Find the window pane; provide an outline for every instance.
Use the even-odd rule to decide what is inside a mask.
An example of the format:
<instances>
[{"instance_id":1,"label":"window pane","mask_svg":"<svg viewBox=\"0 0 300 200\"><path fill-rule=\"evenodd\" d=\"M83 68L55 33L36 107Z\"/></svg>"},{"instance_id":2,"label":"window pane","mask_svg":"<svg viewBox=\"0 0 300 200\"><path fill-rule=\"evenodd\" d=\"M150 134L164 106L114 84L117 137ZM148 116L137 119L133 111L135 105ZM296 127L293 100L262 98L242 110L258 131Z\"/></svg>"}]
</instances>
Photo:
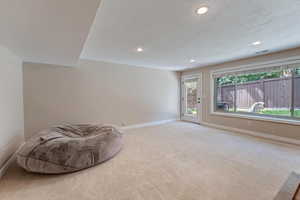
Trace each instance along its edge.
<instances>
[{"instance_id":1,"label":"window pane","mask_svg":"<svg viewBox=\"0 0 300 200\"><path fill-rule=\"evenodd\" d=\"M242 112L248 112L254 114L260 114L278 116L291 116L291 100L292 74L292 70L280 70L282 71L264 72L251 74L247 74L242 76L238 76L237 79L238 84L237 87L237 111Z\"/></svg>"},{"instance_id":2,"label":"window pane","mask_svg":"<svg viewBox=\"0 0 300 200\"><path fill-rule=\"evenodd\" d=\"M294 82L294 117L300 118L300 68L297 68L296 70L296 74Z\"/></svg>"},{"instance_id":3,"label":"window pane","mask_svg":"<svg viewBox=\"0 0 300 200\"><path fill-rule=\"evenodd\" d=\"M222 111L241 112L259 115L267 115L289 117L291 116L292 90L292 70L281 70L266 72L251 73L234 76L226 76L215 79L216 87L216 111ZM297 80L300 87L300 69L299 71L299 79ZM296 94L299 96L298 104L300 104L300 94ZM299 112L300 110L300 105L298 105Z\"/></svg>"},{"instance_id":4,"label":"window pane","mask_svg":"<svg viewBox=\"0 0 300 200\"><path fill-rule=\"evenodd\" d=\"M218 78L215 80L216 84L216 111L220 111L233 112L234 110L234 97L235 83L234 85L235 77L233 76L225 76L223 77Z\"/></svg>"}]
</instances>

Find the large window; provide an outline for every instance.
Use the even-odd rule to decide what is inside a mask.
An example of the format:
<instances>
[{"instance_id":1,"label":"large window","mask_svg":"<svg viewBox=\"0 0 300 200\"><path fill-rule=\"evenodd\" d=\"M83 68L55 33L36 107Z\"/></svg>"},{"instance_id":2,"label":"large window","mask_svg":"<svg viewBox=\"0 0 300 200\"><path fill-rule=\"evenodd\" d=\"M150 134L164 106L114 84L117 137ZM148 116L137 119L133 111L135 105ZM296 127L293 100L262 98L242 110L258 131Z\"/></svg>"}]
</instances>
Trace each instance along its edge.
<instances>
[{"instance_id":1,"label":"large window","mask_svg":"<svg viewBox=\"0 0 300 200\"><path fill-rule=\"evenodd\" d=\"M289 65L273 67L257 68L250 70L213 73L214 85L214 111L217 112L246 114L256 116L266 116L278 118L287 118L300 119L300 65L295 64Z\"/></svg>"}]
</instances>

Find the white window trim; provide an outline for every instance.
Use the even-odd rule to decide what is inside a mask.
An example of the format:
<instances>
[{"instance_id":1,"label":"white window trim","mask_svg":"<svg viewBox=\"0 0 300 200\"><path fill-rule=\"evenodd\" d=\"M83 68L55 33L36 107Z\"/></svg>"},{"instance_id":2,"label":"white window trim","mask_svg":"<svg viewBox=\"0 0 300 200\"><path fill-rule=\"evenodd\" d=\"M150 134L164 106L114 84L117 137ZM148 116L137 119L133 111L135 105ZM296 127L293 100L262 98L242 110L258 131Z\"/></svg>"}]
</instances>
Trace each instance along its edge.
<instances>
[{"instance_id":1,"label":"white window trim","mask_svg":"<svg viewBox=\"0 0 300 200\"><path fill-rule=\"evenodd\" d=\"M288 64L295 64L300 63L300 59L299 55L294 57L290 57L285 59L280 59L264 62L262 62L255 64L242 65L237 67L228 68L215 70L211 70L210 73L210 93L211 99L210 114L215 115L230 117L242 118L247 119L255 120L272 122L277 123L281 123L295 125L300 125L300 119L296 120L292 118L290 119L280 118L265 116L249 115L251 114L233 113L221 112L215 111L215 104L214 106L215 101L214 97L215 91L213 74L218 74L232 72L236 72L246 70L256 69L264 67L265 68Z\"/></svg>"}]
</instances>

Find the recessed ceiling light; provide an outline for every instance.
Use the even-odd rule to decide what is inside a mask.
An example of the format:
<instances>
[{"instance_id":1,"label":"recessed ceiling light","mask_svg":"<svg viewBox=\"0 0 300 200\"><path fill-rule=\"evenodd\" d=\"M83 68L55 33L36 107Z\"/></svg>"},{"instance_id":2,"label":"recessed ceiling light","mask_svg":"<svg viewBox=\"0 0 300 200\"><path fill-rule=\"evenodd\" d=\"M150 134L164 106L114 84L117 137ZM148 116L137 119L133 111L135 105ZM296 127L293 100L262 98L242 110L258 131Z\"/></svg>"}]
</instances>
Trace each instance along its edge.
<instances>
[{"instance_id":1,"label":"recessed ceiling light","mask_svg":"<svg viewBox=\"0 0 300 200\"><path fill-rule=\"evenodd\" d=\"M262 44L261 43L263 42L259 41L256 41L251 44L255 46Z\"/></svg>"},{"instance_id":2,"label":"recessed ceiling light","mask_svg":"<svg viewBox=\"0 0 300 200\"><path fill-rule=\"evenodd\" d=\"M143 52L143 48L139 47L137 48L137 52Z\"/></svg>"},{"instance_id":3,"label":"recessed ceiling light","mask_svg":"<svg viewBox=\"0 0 300 200\"><path fill-rule=\"evenodd\" d=\"M196 10L196 12L198 15L202 15L206 13L207 13L208 9L208 7L203 6L205 7L201 7Z\"/></svg>"},{"instance_id":4,"label":"recessed ceiling light","mask_svg":"<svg viewBox=\"0 0 300 200\"><path fill-rule=\"evenodd\" d=\"M192 59L191 58L190 63L194 63L195 61L196 60Z\"/></svg>"}]
</instances>

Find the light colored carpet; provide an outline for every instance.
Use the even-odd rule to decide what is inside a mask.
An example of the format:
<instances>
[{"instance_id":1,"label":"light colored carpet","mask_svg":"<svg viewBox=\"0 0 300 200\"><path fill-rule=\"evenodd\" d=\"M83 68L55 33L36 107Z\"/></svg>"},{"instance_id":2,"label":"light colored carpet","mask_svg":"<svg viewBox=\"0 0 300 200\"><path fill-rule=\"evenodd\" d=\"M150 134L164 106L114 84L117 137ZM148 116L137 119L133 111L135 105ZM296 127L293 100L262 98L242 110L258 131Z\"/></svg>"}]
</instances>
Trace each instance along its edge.
<instances>
[{"instance_id":1,"label":"light colored carpet","mask_svg":"<svg viewBox=\"0 0 300 200\"><path fill-rule=\"evenodd\" d=\"M43 199L56 200L89 200L93 199L114 200L236 200L272 200L280 189L292 171L300 172L300 149L293 146L277 144L237 134L229 134L223 131L183 122L176 122L158 126L127 130L124 137L125 142L124 149L113 159L101 165L77 173L55 176L45 176L26 173L16 166L12 166L0 182L0 199L11 200L39 200Z\"/></svg>"}]
</instances>

